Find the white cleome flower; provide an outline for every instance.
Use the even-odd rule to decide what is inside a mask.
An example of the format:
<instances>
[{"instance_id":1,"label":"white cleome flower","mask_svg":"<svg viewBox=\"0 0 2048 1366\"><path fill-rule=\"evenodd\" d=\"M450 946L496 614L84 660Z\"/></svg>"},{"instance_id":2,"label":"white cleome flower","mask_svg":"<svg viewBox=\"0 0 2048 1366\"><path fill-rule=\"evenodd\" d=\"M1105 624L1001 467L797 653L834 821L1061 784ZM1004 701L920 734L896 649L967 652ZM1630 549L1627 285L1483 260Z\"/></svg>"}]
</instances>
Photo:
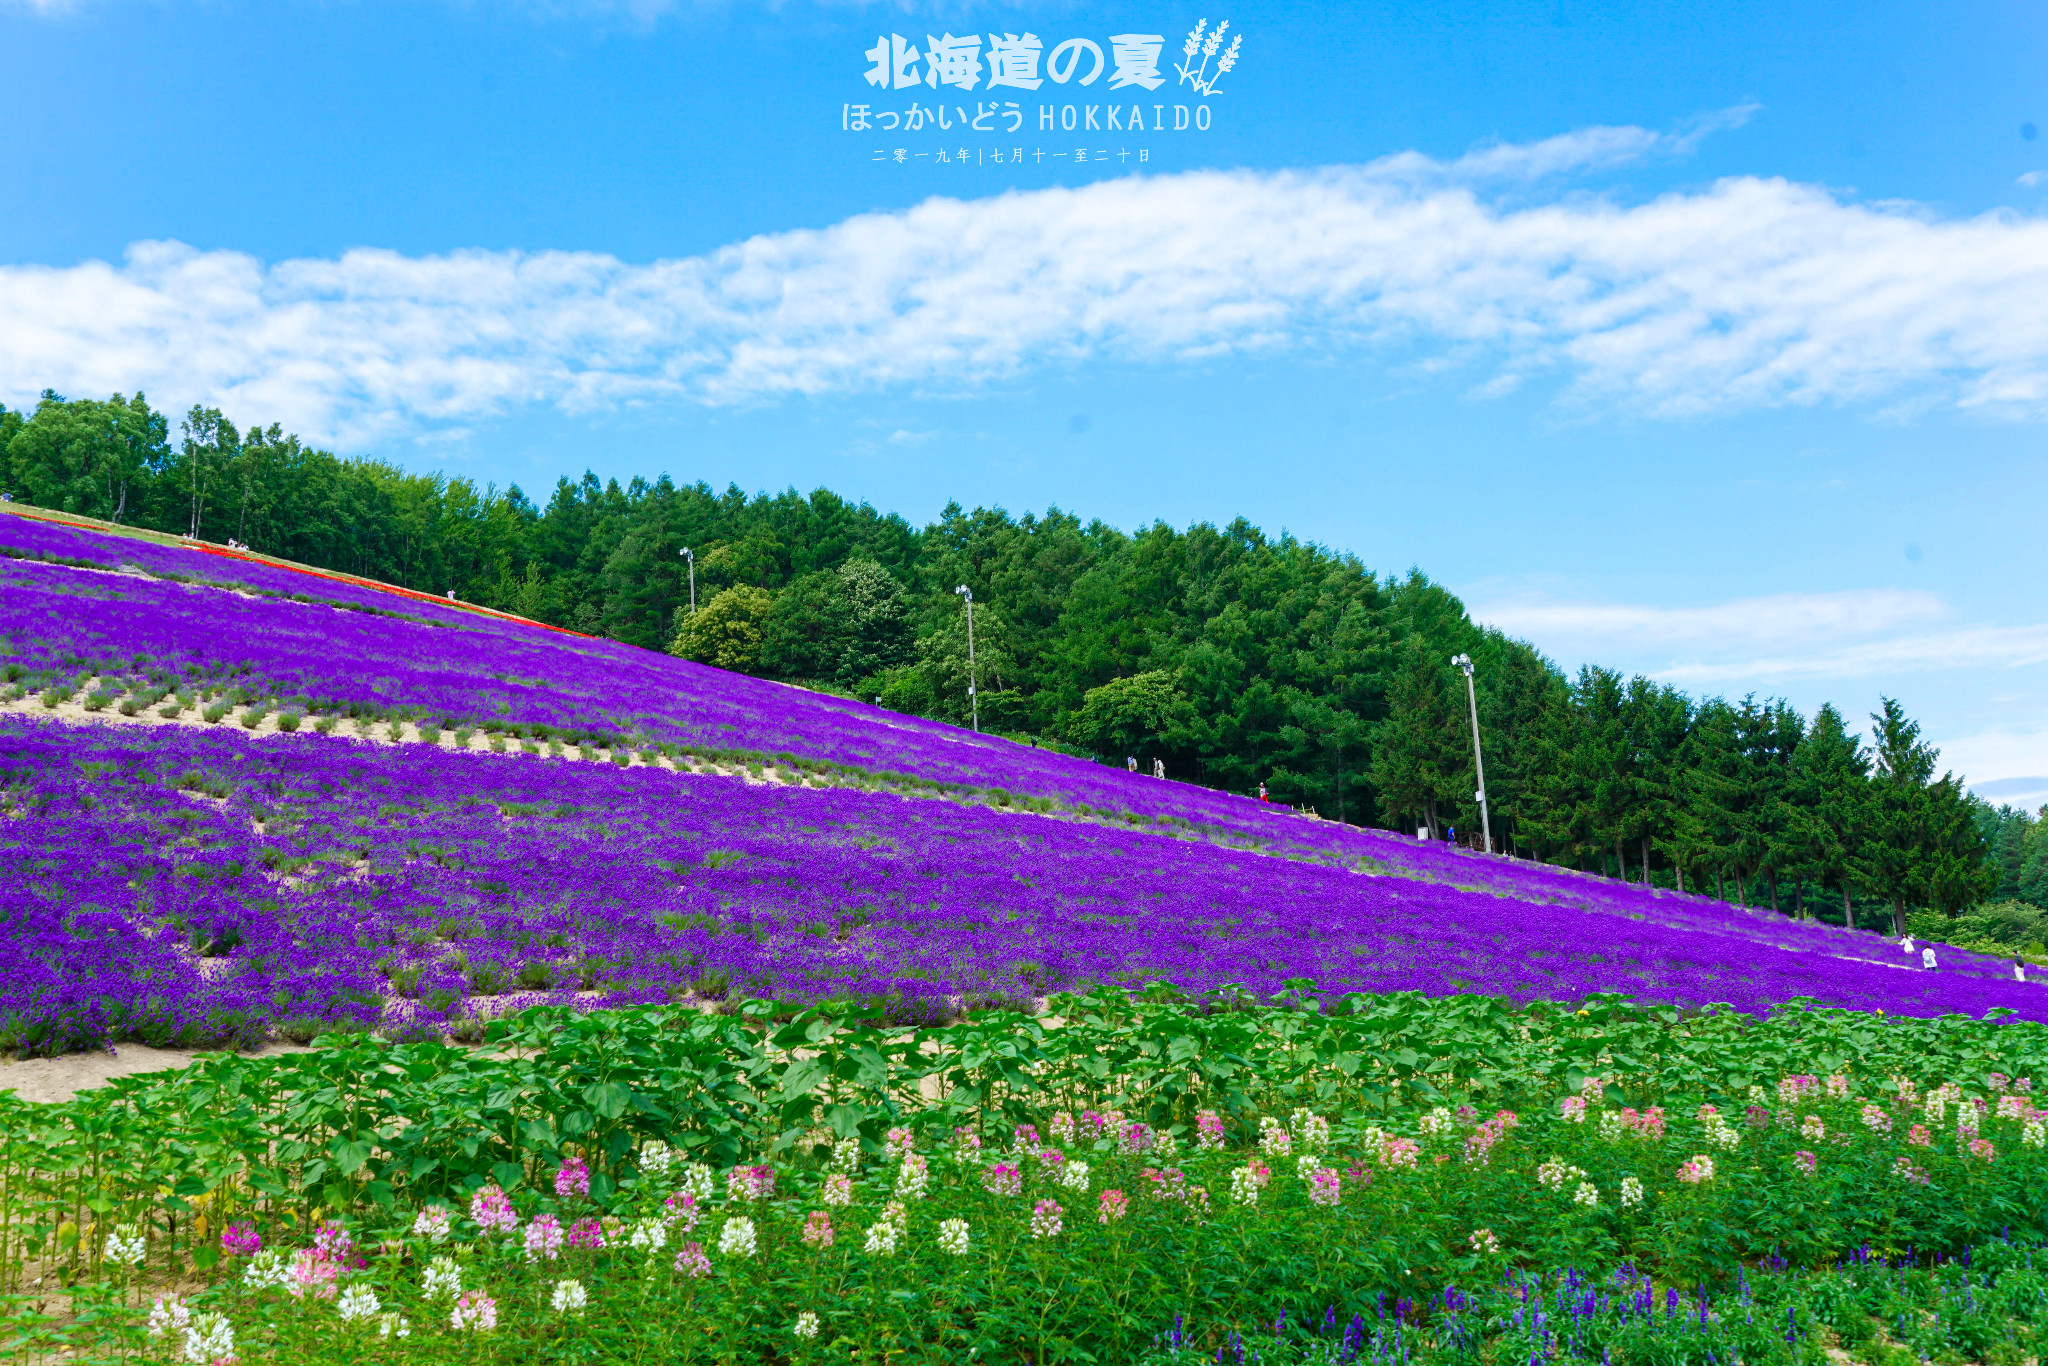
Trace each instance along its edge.
<instances>
[{"instance_id":1,"label":"white cleome flower","mask_svg":"<svg viewBox=\"0 0 2048 1366\"><path fill-rule=\"evenodd\" d=\"M187 1362L199 1364L213 1363L233 1358L235 1351L235 1337L231 1326L225 1316L216 1312L195 1317L185 1334L184 1357Z\"/></svg>"},{"instance_id":2,"label":"white cleome flower","mask_svg":"<svg viewBox=\"0 0 2048 1366\"><path fill-rule=\"evenodd\" d=\"M147 1253L147 1244L138 1226L130 1224L114 1226L106 1241L104 1254L107 1261L124 1266L138 1266L145 1260Z\"/></svg>"},{"instance_id":3,"label":"white cleome flower","mask_svg":"<svg viewBox=\"0 0 2048 1366\"><path fill-rule=\"evenodd\" d=\"M432 1260L423 1277L423 1295L429 1300L452 1298L460 1294L463 1288L461 1267L452 1259L445 1256L437 1256Z\"/></svg>"},{"instance_id":4,"label":"white cleome flower","mask_svg":"<svg viewBox=\"0 0 2048 1366\"><path fill-rule=\"evenodd\" d=\"M968 1221L962 1218L948 1218L940 1222L938 1230L939 1245L945 1251L954 1255L964 1255L970 1250L970 1227Z\"/></svg>"},{"instance_id":5,"label":"white cleome flower","mask_svg":"<svg viewBox=\"0 0 2048 1366\"><path fill-rule=\"evenodd\" d=\"M1058 1184L1063 1188L1079 1191L1085 1191L1089 1188L1091 1169L1088 1163L1081 1161L1070 1161L1063 1164L1058 1179Z\"/></svg>"},{"instance_id":6,"label":"white cleome flower","mask_svg":"<svg viewBox=\"0 0 2048 1366\"><path fill-rule=\"evenodd\" d=\"M587 1292L581 1281L573 1278L560 1280L555 1283L550 1300L550 1306L557 1313L580 1313L587 1307L588 1299Z\"/></svg>"},{"instance_id":7,"label":"white cleome flower","mask_svg":"<svg viewBox=\"0 0 2048 1366\"><path fill-rule=\"evenodd\" d=\"M368 1285L357 1283L342 1292L336 1306L339 1317L345 1321L366 1320L377 1316L382 1309L376 1292Z\"/></svg>"},{"instance_id":8,"label":"white cleome flower","mask_svg":"<svg viewBox=\"0 0 2048 1366\"><path fill-rule=\"evenodd\" d=\"M752 1257L756 1253L758 1246L755 1226L752 1220L744 1217L736 1217L727 1220L721 1231L717 1250L724 1256Z\"/></svg>"},{"instance_id":9,"label":"white cleome flower","mask_svg":"<svg viewBox=\"0 0 2048 1366\"><path fill-rule=\"evenodd\" d=\"M254 1255L245 1268L243 1278L245 1286L252 1290L279 1287L286 1284L288 1277L288 1265L280 1249L265 1249Z\"/></svg>"}]
</instances>

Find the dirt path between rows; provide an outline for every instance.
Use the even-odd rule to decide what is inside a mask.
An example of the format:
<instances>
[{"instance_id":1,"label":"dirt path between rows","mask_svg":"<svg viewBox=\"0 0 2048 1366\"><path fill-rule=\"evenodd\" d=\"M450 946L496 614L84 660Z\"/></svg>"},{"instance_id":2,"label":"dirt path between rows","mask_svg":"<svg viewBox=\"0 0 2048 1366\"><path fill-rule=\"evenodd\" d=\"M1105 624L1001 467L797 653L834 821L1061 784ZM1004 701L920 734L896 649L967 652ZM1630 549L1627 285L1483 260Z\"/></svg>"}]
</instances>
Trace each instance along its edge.
<instances>
[{"instance_id":1,"label":"dirt path between rows","mask_svg":"<svg viewBox=\"0 0 2048 1366\"><path fill-rule=\"evenodd\" d=\"M78 1092L103 1086L120 1077L185 1068L208 1050L162 1049L126 1042L116 1048L44 1058L0 1059L0 1091L13 1090L20 1099L40 1103L61 1103L74 1099ZM274 1041L251 1053L269 1055L314 1051L309 1046Z\"/></svg>"}]
</instances>

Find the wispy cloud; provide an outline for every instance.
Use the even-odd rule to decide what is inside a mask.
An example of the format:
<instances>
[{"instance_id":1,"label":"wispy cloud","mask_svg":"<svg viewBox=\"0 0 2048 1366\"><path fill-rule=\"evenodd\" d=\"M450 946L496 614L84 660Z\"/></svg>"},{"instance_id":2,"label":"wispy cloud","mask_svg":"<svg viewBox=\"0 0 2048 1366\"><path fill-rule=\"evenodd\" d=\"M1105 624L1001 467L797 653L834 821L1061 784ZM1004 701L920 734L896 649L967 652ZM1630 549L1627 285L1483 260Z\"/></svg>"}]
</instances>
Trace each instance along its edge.
<instances>
[{"instance_id":1,"label":"wispy cloud","mask_svg":"<svg viewBox=\"0 0 2048 1366\"><path fill-rule=\"evenodd\" d=\"M1918 590L1872 589L1761 596L1702 606L1665 606L1558 599L1539 595L1519 595L1475 602L1472 617L1562 658L1626 659L1636 671L1693 689L1775 689L1802 680L1883 678L1910 672L2018 668L2048 663L2048 624L1940 626L1953 612L1937 595Z\"/></svg>"},{"instance_id":2,"label":"wispy cloud","mask_svg":"<svg viewBox=\"0 0 2048 1366\"><path fill-rule=\"evenodd\" d=\"M1511 634L1553 640L1567 638L1604 644L1627 640L1642 646L1753 646L1790 641L1834 640L1938 620L1948 613L1938 596L1919 590L1877 589L1761 596L1705 606L1676 607L1563 600L1531 595L1499 599L1474 607L1474 616Z\"/></svg>"},{"instance_id":3,"label":"wispy cloud","mask_svg":"<svg viewBox=\"0 0 2048 1366\"><path fill-rule=\"evenodd\" d=\"M2048 663L2048 625L1979 625L1943 632L1906 634L1852 645L1732 659L1724 662L1675 664L1656 671L1656 677L1690 686L1709 686L1757 680L1777 682L1813 678L1886 678L1909 672L2020 668Z\"/></svg>"},{"instance_id":4,"label":"wispy cloud","mask_svg":"<svg viewBox=\"0 0 2048 1366\"><path fill-rule=\"evenodd\" d=\"M2001 728L1937 740L1942 768L1979 781L1972 784L1974 791L1994 803L2048 802L2048 730L2024 731Z\"/></svg>"},{"instance_id":5,"label":"wispy cloud","mask_svg":"<svg viewBox=\"0 0 2048 1366\"><path fill-rule=\"evenodd\" d=\"M142 386L163 403L199 401L345 443L421 432L539 402L573 413L646 400L740 405L792 395L913 386L966 390L989 380L1104 358L1162 363L1287 349L1436 366L1463 392L1555 376L1568 402L1667 416L1784 404L1950 405L2042 419L2048 403L2048 223L2004 213L1955 221L1903 206L1859 206L1818 187L1744 176L1632 206L1588 198L1565 183L1531 204L1530 178L1657 154L1692 134L1596 129L1444 163L1412 157L1314 172L1202 172L920 205L813 230L761 235L704 256L634 265L597 253L468 251L418 258L375 249L269 264L234 253L142 242L119 263L0 267L0 397L20 403L46 386L89 394ZM1488 188L1512 179L1513 206Z\"/></svg>"}]
</instances>

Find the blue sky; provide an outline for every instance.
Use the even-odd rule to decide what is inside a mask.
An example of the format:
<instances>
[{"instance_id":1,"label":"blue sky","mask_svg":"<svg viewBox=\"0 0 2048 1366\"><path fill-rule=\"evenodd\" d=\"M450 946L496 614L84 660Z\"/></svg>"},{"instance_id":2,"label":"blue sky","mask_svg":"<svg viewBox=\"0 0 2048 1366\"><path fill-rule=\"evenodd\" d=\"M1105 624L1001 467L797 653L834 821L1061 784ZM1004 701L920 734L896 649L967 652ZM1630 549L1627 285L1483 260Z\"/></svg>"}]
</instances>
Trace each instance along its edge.
<instances>
[{"instance_id":1,"label":"blue sky","mask_svg":"<svg viewBox=\"0 0 2048 1366\"><path fill-rule=\"evenodd\" d=\"M2036 5L1511 3L1354 6L671 4L656 0L0 1L0 401L145 388L159 404L217 403L241 422L278 421L342 450L544 491L559 474L657 472L751 489L826 486L922 521L951 499L1026 510L1057 504L1122 525L1248 516L1400 572L1416 564L1569 667L1591 659L1706 691L1835 701L1854 717L1895 693L1985 794L2048 802L2048 610L2041 601L2048 375L2048 13ZM892 33L925 56L929 37L1038 37L1038 86L872 84L866 52ZM1237 63L1204 96L1174 70L1198 18L1243 40ZM1114 36L1159 34L1158 86L1117 80Z\"/></svg>"}]
</instances>

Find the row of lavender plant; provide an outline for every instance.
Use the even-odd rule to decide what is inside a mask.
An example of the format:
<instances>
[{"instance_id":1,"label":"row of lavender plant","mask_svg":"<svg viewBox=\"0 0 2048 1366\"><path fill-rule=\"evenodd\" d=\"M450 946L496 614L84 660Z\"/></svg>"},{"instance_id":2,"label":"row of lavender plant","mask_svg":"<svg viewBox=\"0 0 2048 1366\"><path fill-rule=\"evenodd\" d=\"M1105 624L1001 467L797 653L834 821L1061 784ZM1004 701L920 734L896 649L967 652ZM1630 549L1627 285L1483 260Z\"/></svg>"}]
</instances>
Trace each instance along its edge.
<instances>
[{"instance_id":1,"label":"row of lavender plant","mask_svg":"<svg viewBox=\"0 0 2048 1366\"><path fill-rule=\"evenodd\" d=\"M1015 1001L1104 982L1163 982L1194 993L1235 985L1272 1000L1306 979L1323 991L1457 993L1566 1001L1605 991L1688 1007L1723 1001L1755 1013L1799 996L1856 1009L2048 1018L2036 986L1943 972L1909 972L1632 920L1088 824L1022 819L992 809L845 789L762 786L637 764L613 765L173 728L77 727L0 720L0 762L11 819L0 833L0 1034L11 1047L50 1051L108 1037L211 1044L260 1038L273 1023L309 1034L317 1021L350 1020L398 1031L441 1028L518 991L580 995L583 1004L743 995L888 1001L906 1018L936 1018L975 1001Z\"/></svg>"},{"instance_id":2,"label":"row of lavender plant","mask_svg":"<svg viewBox=\"0 0 2048 1366\"><path fill-rule=\"evenodd\" d=\"M755 680L599 640L575 640L457 610L390 599L419 621L380 618L274 598L250 598L131 575L112 580L48 561L16 560L4 580L6 634L18 669L84 673L141 666L232 673L267 696L321 705L348 703L441 718L442 724L523 723L578 733L592 730L734 750L794 753L870 772L908 773L936 783L1027 794L1112 812L1171 817L1249 846L1378 866L1417 877L1820 952L1904 966L1918 961L1877 936L1547 867L1457 851L1381 832L1299 819L1231 794L1149 778L830 696ZM311 592L355 605L377 594L348 584L308 589L306 576L17 518L0 518L0 541L17 553L245 580L266 592ZM2010 978L2011 964L1944 949L1944 969Z\"/></svg>"}]
</instances>

